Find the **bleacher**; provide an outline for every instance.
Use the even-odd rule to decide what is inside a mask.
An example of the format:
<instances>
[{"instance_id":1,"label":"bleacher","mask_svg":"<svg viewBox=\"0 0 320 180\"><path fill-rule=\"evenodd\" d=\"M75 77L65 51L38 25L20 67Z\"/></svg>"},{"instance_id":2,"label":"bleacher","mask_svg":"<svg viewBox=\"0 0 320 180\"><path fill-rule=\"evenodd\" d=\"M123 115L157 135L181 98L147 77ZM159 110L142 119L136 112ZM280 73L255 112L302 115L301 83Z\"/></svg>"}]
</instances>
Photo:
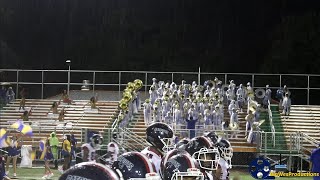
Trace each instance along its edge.
<instances>
[{"instance_id":1,"label":"bleacher","mask_svg":"<svg viewBox=\"0 0 320 180\"><path fill-rule=\"evenodd\" d=\"M256 152L256 145L254 144L247 143L247 139L245 137L245 127L246 123L245 119L246 113L246 108L244 108L242 113L238 113L238 118L240 123L239 125L239 129L240 131L237 138L233 138L229 139L234 149L234 152ZM146 137L146 130L147 126L145 124L144 119L143 110L140 110L138 115L135 116L135 118L131 124L131 128L130 129L140 136L140 137L145 139ZM229 121L230 117L228 111L227 112L227 107L225 104L224 111L224 118ZM137 147L140 144L136 144Z\"/></svg>"},{"instance_id":2,"label":"bleacher","mask_svg":"<svg viewBox=\"0 0 320 180\"><path fill-rule=\"evenodd\" d=\"M285 116L284 114L281 114L282 123L284 130L284 132L294 133L301 132L306 134L311 137L320 142L320 106L304 105L292 105L291 107L291 111L289 116ZM303 145L310 148L310 150L314 148L311 144L305 141L302 141Z\"/></svg>"},{"instance_id":3,"label":"bleacher","mask_svg":"<svg viewBox=\"0 0 320 180\"><path fill-rule=\"evenodd\" d=\"M117 109L117 102L113 101L100 101L96 104L100 109L99 111L95 110L91 110L90 106L88 105L84 107L85 104L87 104L88 100L74 100L71 105L63 104L59 104L58 111L60 112L63 106L65 111L64 121L59 123L58 119L58 115L47 114L48 113L52 105L52 103L56 100L40 99L27 99L25 107L27 111L32 107L31 113L29 117L29 121L33 123L31 126L33 130L33 137L23 136L23 145L33 145L34 147L38 147L39 140L48 137L51 132L55 129L58 137L62 138L64 133L73 133L80 143L77 145L81 145L81 141L84 137L83 128L86 128L103 133L104 129L111 126L111 119L114 115ZM23 113L23 109L19 111L19 99L6 105L1 111L0 117L1 127L8 128L13 123L19 119Z\"/></svg>"}]
</instances>

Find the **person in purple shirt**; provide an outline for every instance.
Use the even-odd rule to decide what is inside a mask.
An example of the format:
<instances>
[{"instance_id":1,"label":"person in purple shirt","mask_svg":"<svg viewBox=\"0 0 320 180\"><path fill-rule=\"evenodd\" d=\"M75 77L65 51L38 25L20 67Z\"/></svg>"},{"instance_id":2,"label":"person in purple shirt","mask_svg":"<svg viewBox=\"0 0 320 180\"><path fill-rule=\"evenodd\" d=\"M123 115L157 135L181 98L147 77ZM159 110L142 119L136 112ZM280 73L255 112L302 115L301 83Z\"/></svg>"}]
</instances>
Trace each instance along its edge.
<instances>
[{"instance_id":1,"label":"person in purple shirt","mask_svg":"<svg viewBox=\"0 0 320 180\"><path fill-rule=\"evenodd\" d=\"M311 171L315 173L320 173L320 143L318 147L318 148L313 151L310 157L310 161L312 162L312 169ZM318 177L313 177L313 180L320 180L320 176L316 176Z\"/></svg>"}]
</instances>

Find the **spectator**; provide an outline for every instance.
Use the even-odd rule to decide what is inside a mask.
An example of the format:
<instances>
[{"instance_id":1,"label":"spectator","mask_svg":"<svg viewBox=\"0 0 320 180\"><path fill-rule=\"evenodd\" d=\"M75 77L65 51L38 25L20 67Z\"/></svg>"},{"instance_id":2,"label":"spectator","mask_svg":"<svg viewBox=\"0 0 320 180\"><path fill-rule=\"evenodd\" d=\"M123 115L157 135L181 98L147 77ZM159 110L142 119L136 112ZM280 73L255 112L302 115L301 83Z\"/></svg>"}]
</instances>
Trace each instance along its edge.
<instances>
[{"instance_id":1,"label":"spectator","mask_svg":"<svg viewBox=\"0 0 320 180\"><path fill-rule=\"evenodd\" d=\"M71 161L73 157L74 160L76 157L76 152L77 144L77 140L74 135L75 134L71 134L71 158L70 162Z\"/></svg>"},{"instance_id":2,"label":"spectator","mask_svg":"<svg viewBox=\"0 0 320 180\"><path fill-rule=\"evenodd\" d=\"M290 113L291 103L291 100L288 93L286 93L282 103L283 109L283 115L284 113L287 117Z\"/></svg>"},{"instance_id":3,"label":"spectator","mask_svg":"<svg viewBox=\"0 0 320 180\"><path fill-rule=\"evenodd\" d=\"M63 107L60 112L59 115L58 120L63 122L64 120L66 110L65 112L64 108L65 107Z\"/></svg>"},{"instance_id":4,"label":"spectator","mask_svg":"<svg viewBox=\"0 0 320 180\"><path fill-rule=\"evenodd\" d=\"M62 145L62 151L61 153L64 158L64 163L62 169L60 169L58 170L62 173L68 169L70 168L71 151L71 136L69 135L65 135L63 139L64 139Z\"/></svg>"},{"instance_id":5,"label":"spectator","mask_svg":"<svg viewBox=\"0 0 320 180\"><path fill-rule=\"evenodd\" d=\"M310 160L312 164L312 169L310 170L314 173L319 173L320 175L320 143L318 146L318 148L317 148L311 153ZM313 180L320 180L320 176L316 176L318 177L313 177Z\"/></svg>"},{"instance_id":6,"label":"spectator","mask_svg":"<svg viewBox=\"0 0 320 180\"><path fill-rule=\"evenodd\" d=\"M19 110L22 108L24 111L25 109L26 96L27 92L25 88L22 88L22 90L20 92L21 99L20 102Z\"/></svg>"},{"instance_id":7,"label":"spectator","mask_svg":"<svg viewBox=\"0 0 320 180\"><path fill-rule=\"evenodd\" d=\"M91 109L98 109L99 111L99 107L97 105L97 100L95 96L91 97L89 102L83 106L83 109L86 105L90 105Z\"/></svg>"},{"instance_id":8,"label":"spectator","mask_svg":"<svg viewBox=\"0 0 320 180\"><path fill-rule=\"evenodd\" d=\"M53 102L53 103L48 113L49 113L51 110L53 114L60 114L58 112L58 108L59 104L57 102Z\"/></svg>"},{"instance_id":9,"label":"spectator","mask_svg":"<svg viewBox=\"0 0 320 180\"><path fill-rule=\"evenodd\" d=\"M51 149L49 138L48 140L47 138L45 146L46 144L45 153L44 151L45 155L44 157L45 165L45 173L43 177L41 178L44 179L49 179L54 175L50 168L49 163L54 159L53 156Z\"/></svg>"},{"instance_id":10,"label":"spectator","mask_svg":"<svg viewBox=\"0 0 320 180\"><path fill-rule=\"evenodd\" d=\"M6 98L6 90L4 86L2 86L0 90L0 105L5 105L7 101Z\"/></svg>"},{"instance_id":11,"label":"spectator","mask_svg":"<svg viewBox=\"0 0 320 180\"><path fill-rule=\"evenodd\" d=\"M6 175L9 175L9 165L12 158L13 168L13 177L16 177L17 161L18 155L20 154L20 150L18 145L20 138L16 138L18 137L15 135L11 137L11 139L6 143L9 144L8 151L8 153L6 165L6 171L7 169Z\"/></svg>"},{"instance_id":12,"label":"spectator","mask_svg":"<svg viewBox=\"0 0 320 180\"><path fill-rule=\"evenodd\" d=\"M31 107L30 111L24 111L20 118L24 121L22 122L28 122L29 121L29 117L32 113L32 109ZM30 126L32 123L33 122L29 122Z\"/></svg>"},{"instance_id":13,"label":"spectator","mask_svg":"<svg viewBox=\"0 0 320 180\"><path fill-rule=\"evenodd\" d=\"M9 103L15 100L15 94L12 88L13 87L9 87L6 93L7 103Z\"/></svg>"},{"instance_id":14,"label":"spectator","mask_svg":"<svg viewBox=\"0 0 320 180\"><path fill-rule=\"evenodd\" d=\"M64 90L62 94L62 96L60 100L59 99L59 104L62 99L62 102L68 104L69 106L72 102L72 101L69 97L69 95L68 95L66 90Z\"/></svg>"},{"instance_id":15,"label":"spectator","mask_svg":"<svg viewBox=\"0 0 320 180\"><path fill-rule=\"evenodd\" d=\"M59 139L57 137L55 132L52 132L50 135L49 140L51 151L52 152L54 161L55 169L58 169L58 151Z\"/></svg>"}]
</instances>

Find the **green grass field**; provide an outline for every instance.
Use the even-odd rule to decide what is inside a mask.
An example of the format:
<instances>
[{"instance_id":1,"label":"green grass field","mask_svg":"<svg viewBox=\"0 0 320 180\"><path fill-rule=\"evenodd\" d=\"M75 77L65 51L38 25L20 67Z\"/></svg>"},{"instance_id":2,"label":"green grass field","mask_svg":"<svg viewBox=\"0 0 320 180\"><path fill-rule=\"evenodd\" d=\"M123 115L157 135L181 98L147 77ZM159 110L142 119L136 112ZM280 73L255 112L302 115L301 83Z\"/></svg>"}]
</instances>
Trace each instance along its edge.
<instances>
[{"instance_id":1,"label":"green grass field","mask_svg":"<svg viewBox=\"0 0 320 180\"><path fill-rule=\"evenodd\" d=\"M41 179L44 173L44 168L31 168L33 169L25 168L19 168L17 171L17 179L26 180L36 180ZM231 172L231 180L251 180L253 179L248 172L242 171L234 170L232 171ZM284 180L312 180L312 178L310 177L289 177L291 178L285 177L279 177L275 179ZM54 176L52 179L54 180L58 180L60 176L61 175L59 171L55 170L53 170ZM9 177L13 176L12 175L12 168L10 168L10 172Z\"/></svg>"}]
</instances>

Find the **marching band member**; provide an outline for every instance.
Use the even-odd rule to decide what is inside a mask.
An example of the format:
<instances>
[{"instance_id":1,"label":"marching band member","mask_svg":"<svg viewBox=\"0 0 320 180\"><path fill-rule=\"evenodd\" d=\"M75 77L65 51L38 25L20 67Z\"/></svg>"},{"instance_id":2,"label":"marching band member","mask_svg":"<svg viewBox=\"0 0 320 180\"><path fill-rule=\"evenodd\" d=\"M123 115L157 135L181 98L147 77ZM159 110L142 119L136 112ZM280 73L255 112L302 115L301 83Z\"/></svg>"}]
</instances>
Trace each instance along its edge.
<instances>
[{"instance_id":1,"label":"marching band member","mask_svg":"<svg viewBox=\"0 0 320 180\"><path fill-rule=\"evenodd\" d=\"M269 89L269 85L266 85L266 89L265 96L263 100L263 102L264 108L268 108L268 101L271 101L271 94L272 92L270 88Z\"/></svg>"},{"instance_id":2,"label":"marching band member","mask_svg":"<svg viewBox=\"0 0 320 180\"><path fill-rule=\"evenodd\" d=\"M288 93L286 93L282 103L283 109L283 115L284 113L287 117L290 113L291 101L291 100Z\"/></svg>"},{"instance_id":3,"label":"marching band member","mask_svg":"<svg viewBox=\"0 0 320 180\"><path fill-rule=\"evenodd\" d=\"M228 105L229 105L231 101L235 99L235 95L234 90L233 91L231 85L229 85L227 91L226 92L226 96L228 101Z\"/></svg>"},{"instance_id":4,"label":"marching band member","mask_svg":"<svg viewBox=\"0 0 320 180\"><path fill-rule=\"evenodd\" d=\"M167 111L166 115L165 115L163 120L165 121L163 122L169 125L172 126L173 122L173 115L171 111Z\"/></svg>"},{"instance_id":5,"label":"marching band member","mask_svg":"<svg viewBox=\"0 0 320 180\"><path fill-rule=\"evenodd\" d=\"M230 117L230 124L234 124L234 123L238 124L239 123L238 118L238 114L236 109L234 109L236 108L232 109L232 115ZM237 139L237 136L238 132L236 131L234 131L231 136L232 139L235 135ZM233 129L236 130L238 129Z\"/></svg>"},{"instance_id":6,"label":"marching band member","mask_svg":"<svg viewBox=\"0 0 320 180\"><path fill-rule=\"evenodd\" d=\"M211 108L210 107L206 107L203 114L204 122L205 130L209 132L211 132L213 129L213 115L211 111Z\"/></svg>"},{"instance_id":7,"label":"marching band member","mask_svg":"<svg viewBox=\"0 0 320 180\"><path fill-rule=\"evenodd\" d=\"M238 108L236 104L235 100L231 100L231 101L228 107L228 111L230 116L231 116L234 108L237 109Z\"/></svg>"},{"instance_id":8,"label":"marching band member","mask_svg":"<svg viewBox=\"0 0 320 180\"><path fill-rule=\"evenodd\" d=\"M246 123L246 124L245 136L247 136L248 130L249 132L252 128L252 124L254 121L254 114L253 116L252 111L249 110L249 114L245 117Z\"/></svg>"},{"instance_id":9,"label":"marching band member","mask_svg":"<svg viewBox=\"0 0 320 180\"><path fill-rule=\"evenodd\" d=\"M149 97L151 101L151 104L153 104L158 97L158 92L157 94L156 86L151 85L153 86L150 87L149 94L150 96Z\"/></svg>"},{"instance_id":10,"label":"marching band member","mask_svg":"<svg viewBox=\"0 0 320 180\"><path fill-rule=\"evenodd\" d=\"M152 114L153 122L160 122L161 118L161 109L159 103L160 105L160 101L157 99L153 105L153 109Z\"/></svg>"},{"instance_id":11,"label":"marching band member","mask_svg":"<svg viewBox=\"0 0 320 180\"><path fill-rule=\"evenodd\" d=\"M246 89L247 95L247 102L251 101L249 100L254 100L254 92L252 86L251 88L251 83L249 82L248 81Z\"/></svg>"},{"instance_id":12,"label":"marching band member","mask_svg":"<svg viewBox=\"0 0 320 180\"><path fill-rule=\"evenodd\" d=\"M151 114L152 104L151 104L149 99L146 99L143 105L144 109L144 120L146 125L150 125L152 123Z\"/></svg>"},{"instance_id":13,"label":"marching band member","mask_svg":"<svg viewBox=\"0 0 320 180\"><path fill-rule=\"evenodd\" d=\"M240 84L238 89L236 93L237 97L238 104L240 109L240 112L243 112L242 107L243 109L245 98L244 100L245 96L245 92L243 88L242 89L242 84Z\"/></svg>"},{"instance_id":14,"label":"marching band member","mask_svg":"<svg viewBox=\"0 0 320 180\"><path fill-rule=\"evenodd\" d=\"M158 89L158 85L157 80L156 78L152 78L153 83L152 84L152 85L156 91Z\"/></svg>"},{"instance_id":15,"label":"marching band member","mask_svg":"<svg viewBox=\"0 0 320 180\"><path fill-rule=\"evenodd\" d=\"M166 114L167 116L167 111L168 113L171 109L171 102L170 104L169 99L168 97L164 97L163 101L162 102L162 108L161 106L162 110L161 114L162 116L162 120L164 121Z\"/></svg>"},{"instance_id":16,"label":"marching band member","mask_svg":"<svg viewBox=\"0 0 320 180\"><path fill-rule=\"evenodd\" d=\"M220 106L215 106L215 109L212 114L213 114L213 121L214 129L217 130L221 130L222 128L222 124L223 118L220 112L219 107Z\"/></svg>"}]
</instances>

